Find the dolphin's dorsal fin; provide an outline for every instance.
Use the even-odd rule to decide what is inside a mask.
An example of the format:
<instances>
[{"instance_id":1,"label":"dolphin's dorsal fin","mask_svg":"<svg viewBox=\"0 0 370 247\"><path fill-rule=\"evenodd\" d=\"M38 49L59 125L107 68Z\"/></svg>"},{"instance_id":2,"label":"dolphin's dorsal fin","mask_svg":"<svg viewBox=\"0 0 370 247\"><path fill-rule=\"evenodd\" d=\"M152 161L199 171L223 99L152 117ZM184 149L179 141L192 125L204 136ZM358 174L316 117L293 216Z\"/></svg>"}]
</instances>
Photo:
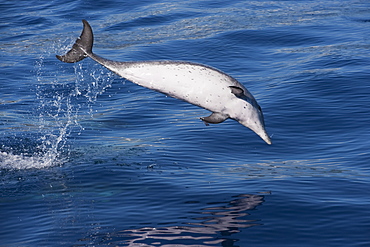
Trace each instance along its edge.
<instances>
[{"instance_id":1,"label":"dolphin's dorsal fin","mask_svg":"<svg viewBox=\"0 0 370 247\"><path fill-rule=\"evenodd\" d=\"M216 124L224 122L225 120L229 118L230 117L226 115L221 113L213 112L210 116L206 117L202 117L201 119L207 126L210 122L212 124Z\"/></svg>"}]
</instances>

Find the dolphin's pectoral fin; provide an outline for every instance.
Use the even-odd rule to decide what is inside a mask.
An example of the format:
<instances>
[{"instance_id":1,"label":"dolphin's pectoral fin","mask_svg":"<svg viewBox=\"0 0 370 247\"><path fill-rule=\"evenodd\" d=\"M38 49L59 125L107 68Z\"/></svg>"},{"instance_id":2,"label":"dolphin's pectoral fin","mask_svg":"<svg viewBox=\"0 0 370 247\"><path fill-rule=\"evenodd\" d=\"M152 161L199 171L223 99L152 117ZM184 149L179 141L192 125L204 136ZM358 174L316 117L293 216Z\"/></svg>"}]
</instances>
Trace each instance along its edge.
<instances>
[{"instance_id":1,"label":"dolphin's pectoral fin","mask_svg":"<svg viewBox=\"0 0 370 247\"><path fill-rule=\"evenodd\" d=\"M236 97L246 101L252 104L252 105L256 105L258 106L257 102L255 100L252 95L248 92L246 92L241 88L237 86L229 86L230 90L231 88L231 93L235 95Z\"/></svg>"},{"instance_id":2,"label":"dolphin's pectoral fin","mask_svg":"<svg viewBox=\"0 0 370 247\"><path fill-rule=\"evenodd\" d=\"M230 118L226 115L221 113L217 113L215 112L210 115L211 116L199 118L208 126L211 122L211 124L216 124L221 123L227 119L228 118Z\"/></svg>"},{"instance_id":3,"label":"dolphin's pectoral fin","mask_svg":"<svg viewBox=\"0 0 370 247\"><path fill-rule=\"evenodd\" d=\"M230 87L232 93L237 97L239 98L243 98L245 97L244 90L242 88L235 86L229 86L229 89Z\"/></svg>"}]
</instances>

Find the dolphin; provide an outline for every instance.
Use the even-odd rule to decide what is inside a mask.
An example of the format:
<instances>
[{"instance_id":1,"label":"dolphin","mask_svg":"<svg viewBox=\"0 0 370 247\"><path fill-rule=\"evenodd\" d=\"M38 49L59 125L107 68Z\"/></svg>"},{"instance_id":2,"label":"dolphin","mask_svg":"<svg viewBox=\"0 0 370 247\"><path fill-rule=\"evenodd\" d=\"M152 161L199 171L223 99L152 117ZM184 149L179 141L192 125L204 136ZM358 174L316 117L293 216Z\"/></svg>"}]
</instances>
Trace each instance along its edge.
<instances>
[{"instance_id":1,"label":"dolphin","mask_svg":"<svg viewBox=\"0 0 370 247\"><path fill-rule=\"evenodd\" d=\"M122 62L114 61L100 57L92 52L93 42L93 34L91 26L86 20L82 20L83 24L83 31L72 47L64 56L55 55L60 61L68 63L75 63L89 57L113 72L126 79L141 86L160 92L164 94L187 102L203 108L212 112L211 116L199 118L207 125L220 123L229 118L235 120L244 126L252 130L268 144L272 143L265 129L264 119L262 110L253 96L245 87L234 78L219 70L206 65L191 62L175 61L148 61Z\"/></svg>"}]
</instances>

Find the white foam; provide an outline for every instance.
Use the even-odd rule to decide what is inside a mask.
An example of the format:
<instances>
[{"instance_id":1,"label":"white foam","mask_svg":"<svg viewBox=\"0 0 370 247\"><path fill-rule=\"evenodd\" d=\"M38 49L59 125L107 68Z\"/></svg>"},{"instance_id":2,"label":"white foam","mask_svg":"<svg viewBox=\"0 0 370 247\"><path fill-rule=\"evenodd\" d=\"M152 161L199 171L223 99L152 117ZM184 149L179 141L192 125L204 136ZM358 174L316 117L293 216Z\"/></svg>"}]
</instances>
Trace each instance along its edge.
<instances>
[{"instance_id":1,"label":"white foam","mask_svg":"<svg viewBox=\"0 0 370 247\"><path fill-rule=\"evenodd\" d=\"M111 87L114 79L114 75L98 65L91 70L84 69L82 63L74 65L75 72L74 76L68 77L64 77L64 70L55 70L53 66L44 66L45 57L50 57L51 54L62 54L66 52L71 45L65 46L59 43L54 43L43 51L35 65L35 78L38 83L36 86L36 94L35 111L31 113L38 117L38 122L33 126L38 126L38 131L35 135L35 144L40 151L32 153L24 147L24 151L12 149L12 143L3 145L0 151L0 169L9 169L13 170L22 169L40 169L60 165L66 162L66 158L62 159L61 155L65 150L66 142L74 127L79 127L81 132L84 128L78 123L84 115L85 110L89 116L93 117L92 105L97 101L98 96L104 93L106 89ZM59 66L63 65L55 58L55 63ZM80 96L85 97L85 102L80 100Z\"/></svg>"},{"instance_id":2,"label":"white foam","mask_svg":"<svg viewBox=\"0 0 370 247\"><path fill-rule=\"evenodd\" d=\"M14 154L5 152L0 150L0 168L3 169L17 170L28 169L40 169L60 165L64 162L62 158L58 158L58 153L54 152L49 152L42 154L35 154L31 156L23 154Z\"/></svg>"}]
</instances>

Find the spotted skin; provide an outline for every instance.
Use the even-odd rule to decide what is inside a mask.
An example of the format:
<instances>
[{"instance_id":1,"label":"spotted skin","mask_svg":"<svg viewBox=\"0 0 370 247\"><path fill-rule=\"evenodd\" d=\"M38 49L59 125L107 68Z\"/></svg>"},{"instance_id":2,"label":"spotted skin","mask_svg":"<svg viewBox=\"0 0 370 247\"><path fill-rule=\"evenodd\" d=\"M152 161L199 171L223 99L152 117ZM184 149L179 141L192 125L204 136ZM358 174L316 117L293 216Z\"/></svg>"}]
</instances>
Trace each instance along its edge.
<instances>
[{"instance_id":1,"label":"spotted skin","mask_svg":"<svg viewBox=\"0 0 370 247\"><path fill-rule=\"evenodd\" d=\"M83 20L84 26L83 32L71 49L65 56L56 56L61 61L70 63L79 61L87 57L91 58L113 72L130 81L139 85L187 102L213 112L210 116L201 118L206 124L213 123L220 123L230 118L249 128L262 138L266 143L271 144L271 141L265 129L263 113L256 100L248 90L234 78L219 70L205 65L190 62L172 61L152 61L122 62L114 61L100 57L92 52L93 39L93 35L91 27L87 21Z\"/></svg>"}]
</instances>

